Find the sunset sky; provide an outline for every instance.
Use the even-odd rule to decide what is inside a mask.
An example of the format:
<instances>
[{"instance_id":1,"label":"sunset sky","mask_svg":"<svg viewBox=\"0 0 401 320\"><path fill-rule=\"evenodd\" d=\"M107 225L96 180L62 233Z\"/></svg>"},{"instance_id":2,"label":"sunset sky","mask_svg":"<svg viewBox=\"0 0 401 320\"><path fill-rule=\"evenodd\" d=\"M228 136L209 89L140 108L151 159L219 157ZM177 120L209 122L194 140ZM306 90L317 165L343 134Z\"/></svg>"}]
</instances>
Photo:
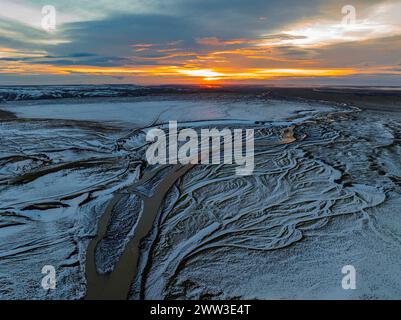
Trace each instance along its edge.
<instances>
[{"instance_id":1,"label":"sunset sky","mask_svg":"<svg viewBox=\"0 0 401 320\"><path fill-rule=\"evenodd\" d=\"M304 85L330 84L343 85L401 85L401 1L276 0L122 0L70 1L52 0L0 0L0 84L69 84L92 83L175 84L249 84ZM42 26L42 7L46 5L52 5L56 10L56 31L44 30ZM341 11L346 4L355 7L356 21L342 21L347 14Z\"/></svg>"}]
</instances>

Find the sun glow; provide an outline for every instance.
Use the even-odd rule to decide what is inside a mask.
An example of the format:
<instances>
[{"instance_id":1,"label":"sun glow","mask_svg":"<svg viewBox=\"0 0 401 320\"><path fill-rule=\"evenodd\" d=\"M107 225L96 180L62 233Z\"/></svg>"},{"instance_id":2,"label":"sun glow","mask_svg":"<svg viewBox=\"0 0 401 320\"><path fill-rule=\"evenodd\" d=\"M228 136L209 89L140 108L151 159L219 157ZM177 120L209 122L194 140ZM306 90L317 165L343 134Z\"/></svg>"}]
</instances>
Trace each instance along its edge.
<instances>
[{"instance_id":1,"label":"sun glow","mask_svg":"<svg viewBox=\"0 0 401 320\"><path fill-rule=\"evenodd\" d=\"M205 80L208 79L215 79L218 77L223 76L223 74L218 72L216 72L210 69L203 69L193 70L179 69L178 72L189 76L200 77L204 78Z\"/></svg>"},{"instance_id":2,"label":"sun glow","mask_svg":"<svg viewBox=\"0 0 401 320\"><path fill-rule=\"evenodd\" d=\"M366 72L366 70L357 70L348 68L330 69L321 69L315 68L311 69L303 68L272 68L268 69L254 68L242 68L238 67L234 68L210 69L179 68L174 66L139 66L134 68L126 67L103 67L81 66L58 66L48 65L26 64L16 62L1 69L0 73L6 73L11 74L15 73L24 74L76 74L97 75L118 76L142 78L153 77L162 77L178 79L195 83L199 83L203 81L212 82L236 80L234 81L251 80L258 80L288 77L320 77L343 76Z\"/></svg>"},{"instance_id":3,"label":"sun glow","mask_svg":"<svg viewBox=\"0 0 401 320\"><path fill-rule=\"evenodd\" d=\"M356 71L352 69L290 69L276 68L274 69L247 69L240 72L237 70L225 70L217 71L201 69L199 70L179 70L177 71L191 77L200 77L207 81L230 80L259 80L268 79L276 77L320 77L341 76L354 74Z\"/></svg>"}]
</instances>

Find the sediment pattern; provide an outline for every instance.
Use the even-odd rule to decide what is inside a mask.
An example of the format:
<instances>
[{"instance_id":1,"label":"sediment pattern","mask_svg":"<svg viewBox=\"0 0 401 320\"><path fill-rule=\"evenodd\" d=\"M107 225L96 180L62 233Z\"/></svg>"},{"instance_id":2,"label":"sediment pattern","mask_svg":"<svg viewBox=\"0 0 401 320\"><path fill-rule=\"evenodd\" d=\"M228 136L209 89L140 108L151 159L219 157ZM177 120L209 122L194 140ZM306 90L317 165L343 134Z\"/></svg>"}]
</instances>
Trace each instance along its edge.
<instances>
[{"instance_id":1,"label":"sediment pattern","mask_svg":"<svg viewBox=\"0 0 401 320\"><path fill-rule=\"evenodd\" d=\"M398 203L401 181L401 121L394 117L377 117L349 108L339 108L334 112L322 112L306 118L302 113L292 119L278 123L254 122L255 136L255 170L251 176L235 176L235 165L197 165L177 176L171 188L162 188L173 171L171 166L148 166L144 158L146 129L119 128L86 122L7 119L0 123L0 298L52 298L75 299L84 298L87 291L87 249L93 243L93 256L98 277L112 275L133 281L129 296L133 299L211 299L315 297L324 292L335 298L339 292L329 290L338 282L335 269L352 256L356 264L365 261L366 273L370 272L379 251L392 269L400 260L401 231L399 223L392 223L399 215ZM392 297L401 290L396 276L384 279L378 278L363 287L358 297ZM116 267L131 245L140 241L136 273L119 275ZM58 290L45 291L40 286L43 265L54 265L58 272ZM143 219L151 219L151 228L144 238L137 239L138 227ZM373 288L384 281L393 281L395 290L385 293ZM310 271L326 270L327 277L317 285ZM156 197L163 199L160 207L148 205ZM372 252L372 261L363 260L367 252ZM236 124L232 127L249 128L249 124ZM109 216L99 225L106 212ZM196 129L208 126L207 121Z\"/></svg>"}]
</instances>

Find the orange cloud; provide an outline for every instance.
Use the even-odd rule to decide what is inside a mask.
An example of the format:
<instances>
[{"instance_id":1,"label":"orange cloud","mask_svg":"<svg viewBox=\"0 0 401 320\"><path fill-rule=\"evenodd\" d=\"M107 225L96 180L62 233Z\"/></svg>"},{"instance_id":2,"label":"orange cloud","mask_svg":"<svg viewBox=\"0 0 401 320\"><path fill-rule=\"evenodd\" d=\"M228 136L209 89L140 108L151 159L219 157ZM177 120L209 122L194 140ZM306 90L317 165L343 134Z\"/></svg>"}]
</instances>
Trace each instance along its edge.
<instances>
[{"instance_id":1,"label":"orange cloud","mask_svg":"<svg viewBox=\"0 0 401 320\"><path fill-rule=\"evenodd\" d=\"M223 46L230 45L249 44L253 44L258 43L258 40L244 39L221 40L215 37L208 37L204 38L197 38L196 41L199 44L206 46Z\"/></svg>"},{"instance_id":2,"label":"orange cloud","mask_svg":"<svg viewBox=\"0 0 401 320\"><path fill-rule=\"evenodd\" d=\"M64 75L76 73L90 75L128 76L151 77L180 77L184 76L189 79L216 80L236 80L259 79L269 79L277 77L315 77L344 76L354 74L359 71L351 69L311 69L293 68L289 69L277 68L266 69L260 68L245 69L239 68L211 69L206 69L191 67L163 66L116 67L73 66L59 66L31 64L17 62L8 64L2 66L0 73L27 74L47 74ZM386 73L386 70L381 71Z\"/></svg>"}]
</instances>

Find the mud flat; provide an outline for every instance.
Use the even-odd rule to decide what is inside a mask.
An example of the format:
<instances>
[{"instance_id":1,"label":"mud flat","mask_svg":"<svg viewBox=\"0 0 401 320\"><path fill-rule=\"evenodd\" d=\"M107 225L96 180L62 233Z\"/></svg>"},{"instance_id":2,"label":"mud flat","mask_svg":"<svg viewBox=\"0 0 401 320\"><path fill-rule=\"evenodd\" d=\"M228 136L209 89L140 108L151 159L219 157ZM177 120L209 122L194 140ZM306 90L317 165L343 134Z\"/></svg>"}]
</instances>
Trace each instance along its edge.
<instances>
[{"instance_id":1,"label":"mud flat","mask_svg":"<svg viewBox=\"0 0 401 320\"><path fill-rule=\"evenodd\" d=\"M401 292L401 249L400 198L401 174L401 115L395 107L389 113L363 109L360 103L321 99L321 95L307 98L298 91L284 99L264 90L253 97L248 94L191 93L182 98L166 96L138 98L128 101L101 99L81 103L65 101L7 103L1 106L0 132L0 297L7 299L106 299L217 299L322 298L389 299L398 297ZM204 127L252 127L255 131L255 168L253 176L235 176L235 165L198 165L191 167L149 167L144 158L146 129L163 125L170 120L176 120L199 130ZM353 264L358 274L357 290L341 290L342 266ZM57 290L45 291L40 287L43 265L54 265L57 272ZM396 97L392 105L399 105Z\"/></svg>"},{"instance_id":2,"label":"mud flat","mask_svg":"<svg viewBox=\"0 0 401 320\"><path fill-rule=\"evenodd\" d=\"M108 224L109 224L113 209L126 193L116 193L107 206L98 224L98 235L92 241L88 247L86 261L86 270L87 288L85 298L90 300L109 299L127 299L129 296L130 288L137 273L137 268L139 257L140 242L150 231L155 222L163 201L167 193L174 183L189 170L193 166L172 168L171 172L161 183L155 191L152 197L143 197L143 211L142 211L135 228L135 235L132 240L128 243L121 257L111 273L101 275L97 272L95 262L95 251L100 239L105 236ZM133 185L127 188L127 192L135 192L136 187L143 185L149 178L145 177Z\"/></svg>"}]
</instances>

